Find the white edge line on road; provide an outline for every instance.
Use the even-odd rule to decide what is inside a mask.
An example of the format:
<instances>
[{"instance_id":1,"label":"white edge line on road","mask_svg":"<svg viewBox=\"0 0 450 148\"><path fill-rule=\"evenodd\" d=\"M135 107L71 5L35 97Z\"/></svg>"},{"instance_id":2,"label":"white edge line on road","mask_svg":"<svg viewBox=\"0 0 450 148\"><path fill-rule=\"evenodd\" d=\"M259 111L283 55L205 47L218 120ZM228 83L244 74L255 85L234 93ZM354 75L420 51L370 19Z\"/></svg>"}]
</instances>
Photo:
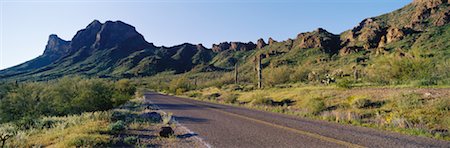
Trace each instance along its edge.
<instances>
[{"instance_id":1,"label":"white edge line on road","mask_svg":"<svg viewBox=\"0 0 450 148\"><path fill-rule=\"evenodd\" d=\"M173 123L177 124L181 129L187 132L189 133L187 134L198 135L197 133L191 131L191 130L184 126L180 123L177 121L176 121L175 117L172 117L172 119ZM208 148L212 148L212 146L203 140L204 139L198 136L194 136L194 138L198 140L201 143ZM150 100L146 99L146 96L144 95L143 99L149 103L150 103L152 107L165 113L167 112L165 112L156 105L154 105L154 103Z\"/></svg>"}]
</instances>

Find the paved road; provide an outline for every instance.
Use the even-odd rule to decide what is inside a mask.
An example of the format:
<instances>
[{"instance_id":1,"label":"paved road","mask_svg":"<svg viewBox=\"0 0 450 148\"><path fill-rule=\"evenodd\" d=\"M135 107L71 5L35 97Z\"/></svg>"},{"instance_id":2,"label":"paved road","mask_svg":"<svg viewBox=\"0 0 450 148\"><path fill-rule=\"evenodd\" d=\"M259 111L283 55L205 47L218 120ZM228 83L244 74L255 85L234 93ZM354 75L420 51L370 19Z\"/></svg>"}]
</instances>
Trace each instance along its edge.
<instances>
[{"instance_id":1,"label":"paved road","mask_svg":"<svg viewBox=\"0 0 450 148\"><path fill-rule=\"evenodd\" d=\"M287 115L258 111L245 108L199 101L154 93L147 93L145 96L146 100L167 112L172 112L176 120L181 124L197 134L201 138L206 142L213 147L241 147L250 148L255 147L259 148L264 147L275 147L279 148L290 147L393 147L450 147L450 142L435 140L428 138L409 136L366 128L349 126L319 121L310 120Z\"/></svg>"}]
</instances>

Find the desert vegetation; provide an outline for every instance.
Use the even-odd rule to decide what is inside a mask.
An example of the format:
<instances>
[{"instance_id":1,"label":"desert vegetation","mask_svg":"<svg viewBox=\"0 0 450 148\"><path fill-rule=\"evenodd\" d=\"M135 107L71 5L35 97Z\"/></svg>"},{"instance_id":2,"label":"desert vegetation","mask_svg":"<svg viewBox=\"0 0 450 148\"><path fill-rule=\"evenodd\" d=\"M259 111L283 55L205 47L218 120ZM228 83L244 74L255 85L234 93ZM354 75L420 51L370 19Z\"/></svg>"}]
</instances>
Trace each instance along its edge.
<instances>
[{"instance_id":1,"label":"desert vegetation","mask_svg":"<svg viewBox=\"0 0 450 148\"><path fill-rule=\"evenodd\" d=\"M59 147L74 146L100 146L109 143L109 136L103 133L110 131L108 128L111 111L110 110L123 104L133 98L136 90L134 85L128 80L111 81L104 79L90 79L78 77L66 77L61 79L44 82L10 83L1 84L0 105L0 127L2 136L5 137L2 145L8 145L12 147L18 147L41 146L54 145ZM63 141L60 140L61 137L65 137Z\"/></svg>"}]
</instances>

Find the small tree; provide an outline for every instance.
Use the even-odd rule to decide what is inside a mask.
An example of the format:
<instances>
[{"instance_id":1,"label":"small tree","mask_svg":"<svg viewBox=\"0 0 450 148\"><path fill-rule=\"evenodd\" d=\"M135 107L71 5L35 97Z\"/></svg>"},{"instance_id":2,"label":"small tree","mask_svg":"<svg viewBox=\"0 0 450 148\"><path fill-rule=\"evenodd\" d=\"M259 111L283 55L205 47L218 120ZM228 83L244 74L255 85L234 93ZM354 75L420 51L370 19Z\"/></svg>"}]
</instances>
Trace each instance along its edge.
<instances>
[{"instance_id":1,"label":"small tree","mask_svg":"<svg viewBox=\"0 0 450 148\"><path fill-rule=\"evenodd\" d=\"M9 124L5 124L1 127L0 128L0 136L1 148L5 147L6 143L6 141L14 136L16 132L16 128L13 125Z\"/></svg>"}]
</instances>

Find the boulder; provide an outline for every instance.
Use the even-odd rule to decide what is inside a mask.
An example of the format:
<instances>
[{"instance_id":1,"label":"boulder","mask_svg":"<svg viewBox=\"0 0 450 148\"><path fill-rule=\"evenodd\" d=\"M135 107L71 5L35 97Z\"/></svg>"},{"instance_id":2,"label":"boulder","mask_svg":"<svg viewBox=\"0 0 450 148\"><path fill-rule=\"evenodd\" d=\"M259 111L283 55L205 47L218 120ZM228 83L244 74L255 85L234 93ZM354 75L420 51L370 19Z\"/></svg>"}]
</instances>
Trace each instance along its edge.
<instances>
[{"instance_id":1,"label":"boulder","mask_svg":"<svg viewBox=\"0 0 450 148\"><path fill-rule=\"evenodd\" d=\"M174 135L174 131L171 127L167 126L163 127L161 127L161 131L159 133L160 136L163 137L167 138Z\"/></svg>"}]
</instances>

